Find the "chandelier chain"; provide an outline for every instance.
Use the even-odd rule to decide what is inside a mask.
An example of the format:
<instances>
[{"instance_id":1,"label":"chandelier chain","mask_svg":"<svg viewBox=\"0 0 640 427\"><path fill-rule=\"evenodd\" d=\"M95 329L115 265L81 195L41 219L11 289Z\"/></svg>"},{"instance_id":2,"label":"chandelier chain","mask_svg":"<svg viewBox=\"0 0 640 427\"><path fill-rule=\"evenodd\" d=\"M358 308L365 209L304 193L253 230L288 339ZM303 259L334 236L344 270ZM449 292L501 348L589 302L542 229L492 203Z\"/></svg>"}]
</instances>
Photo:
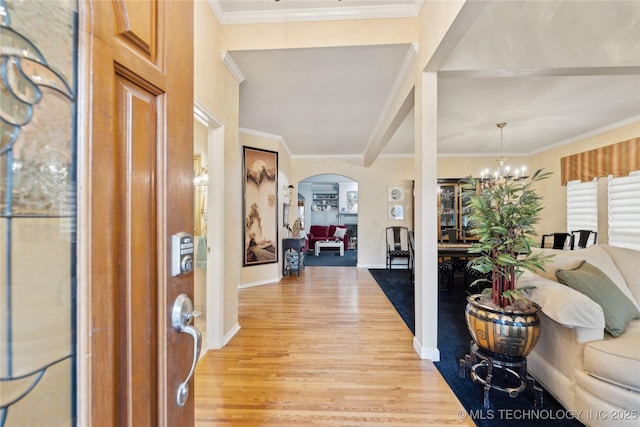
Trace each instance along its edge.
<instances>
[{"instance_id":1,"label":"chandelier chain","mask_svg":"<svg viewBox=\"0 0 640 427\"><path fill-rule=\"evenodd\" d=\"M504 153L503 146L503 128L507 126L507 122L501 122L496 124L497 127L500 128L500 157L498 161L502 167L504 163L504 162L508 159L504 158L503 151Z\"/></svg>"}]
</instances>

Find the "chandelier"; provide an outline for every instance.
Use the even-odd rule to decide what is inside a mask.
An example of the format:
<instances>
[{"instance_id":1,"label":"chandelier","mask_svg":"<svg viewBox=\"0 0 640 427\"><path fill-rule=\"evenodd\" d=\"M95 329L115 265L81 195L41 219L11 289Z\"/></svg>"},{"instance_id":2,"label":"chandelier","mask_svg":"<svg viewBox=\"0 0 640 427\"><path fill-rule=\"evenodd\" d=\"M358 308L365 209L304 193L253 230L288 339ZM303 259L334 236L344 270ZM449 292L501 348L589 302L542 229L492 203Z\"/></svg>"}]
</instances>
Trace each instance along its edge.
<instances>
[{"instance_id":1,"label":"chandelier","mask_svg":"<svg viewBox=\"0 0 640 427\"><path fill-rule=\"evenodd\" d=\"M480 172L480 177L483 183L487 184L496 183L509 179L510 180L519 180L527 177L525 175L526 168L523 166L519 168L512 168L505 163L509 160L503 156L503 129L507 126L507 122L500 122L495 125L500 129L500 157L496 160L498 163L498 167L492 172L487 168Z\"/></svg>"}]
</instances>

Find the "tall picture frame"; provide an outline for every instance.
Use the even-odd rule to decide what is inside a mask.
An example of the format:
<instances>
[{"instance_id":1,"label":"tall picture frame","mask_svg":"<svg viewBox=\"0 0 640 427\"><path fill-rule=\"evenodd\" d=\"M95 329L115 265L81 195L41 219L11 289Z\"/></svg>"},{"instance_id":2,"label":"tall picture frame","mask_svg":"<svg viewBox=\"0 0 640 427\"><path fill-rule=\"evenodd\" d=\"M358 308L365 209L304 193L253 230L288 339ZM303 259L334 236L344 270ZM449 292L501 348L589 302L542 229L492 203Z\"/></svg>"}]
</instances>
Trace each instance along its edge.
<instances>
[{"instance_id":1,"label":"tall picture frame","mask_svg":"<svg viewBox=\"0 0 640 427\"><path fill-rule=\"evenodd\" d=\"M278 262L278 199L277 195L278 183L278 153L266 150L243 146L243 212L244 222L243 245L244 249L243 260L243 266L250 266Z\"/></svg>"}]
</instances>

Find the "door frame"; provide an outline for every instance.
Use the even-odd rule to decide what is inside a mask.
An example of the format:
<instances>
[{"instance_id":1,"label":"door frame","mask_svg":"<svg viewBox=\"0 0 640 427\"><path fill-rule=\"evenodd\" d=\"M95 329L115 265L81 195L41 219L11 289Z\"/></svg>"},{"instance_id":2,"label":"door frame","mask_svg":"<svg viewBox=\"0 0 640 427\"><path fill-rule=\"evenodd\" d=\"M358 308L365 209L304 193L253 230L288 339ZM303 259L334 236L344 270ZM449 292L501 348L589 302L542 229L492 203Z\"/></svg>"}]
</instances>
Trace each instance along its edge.
<instances>
[{"instance_id":1,"label":"door frame","mask_svg":"<svg viewBox=\"0 0 640 427\"><path fill-rule=\"evenodd\" d=\"M222 121L220 120L200 102L195 98L194 103L194 118L207 128L207 159L209 182L207 189L207 229L206 233L207 245L206 294L205 308L206 312L206 335L204 352L209 349L220 349L226 344L224 334L224 251L223 253L225 235L224 226L224 135L225 129Z\"/></svg>"}]
</instances>

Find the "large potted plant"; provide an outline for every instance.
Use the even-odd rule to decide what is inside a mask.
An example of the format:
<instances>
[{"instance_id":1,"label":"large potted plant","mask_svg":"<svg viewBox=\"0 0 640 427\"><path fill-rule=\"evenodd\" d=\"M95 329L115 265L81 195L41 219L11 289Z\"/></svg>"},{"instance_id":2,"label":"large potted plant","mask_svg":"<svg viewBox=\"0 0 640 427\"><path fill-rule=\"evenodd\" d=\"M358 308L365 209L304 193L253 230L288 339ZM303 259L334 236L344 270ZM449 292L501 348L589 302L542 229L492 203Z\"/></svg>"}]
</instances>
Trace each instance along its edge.
<instances>
[{"instance_id":1,"label":"large potted plant","mask_svg":"<svg viewBox=\"0 0 640 427\"><path fill-rule=\"evenodd\" d=\"M534 237L538 235L534 226L539 220L539 214L543 207L541 196L537 194L532 186L536 182L547 178L552 174L539 169L529 178L514 179L510 177L486 180L469 177L463 180L463 189L469 201L471 233L479 239L468 252L479 255L469 262L469 267L481 273L484 277L473 282L472 287L486 281L492 284L481 293L469 296L465 314L470 333L477 345L488 351L509 356L526 357L534 347L540 334L538 312L539 306L525 297L528 287L517 287L516 283L519 276L526 270L534 271L543 268L547 257L540 253L532 254L532 248L537 246Z\"/></svg>"}]
</instances>

